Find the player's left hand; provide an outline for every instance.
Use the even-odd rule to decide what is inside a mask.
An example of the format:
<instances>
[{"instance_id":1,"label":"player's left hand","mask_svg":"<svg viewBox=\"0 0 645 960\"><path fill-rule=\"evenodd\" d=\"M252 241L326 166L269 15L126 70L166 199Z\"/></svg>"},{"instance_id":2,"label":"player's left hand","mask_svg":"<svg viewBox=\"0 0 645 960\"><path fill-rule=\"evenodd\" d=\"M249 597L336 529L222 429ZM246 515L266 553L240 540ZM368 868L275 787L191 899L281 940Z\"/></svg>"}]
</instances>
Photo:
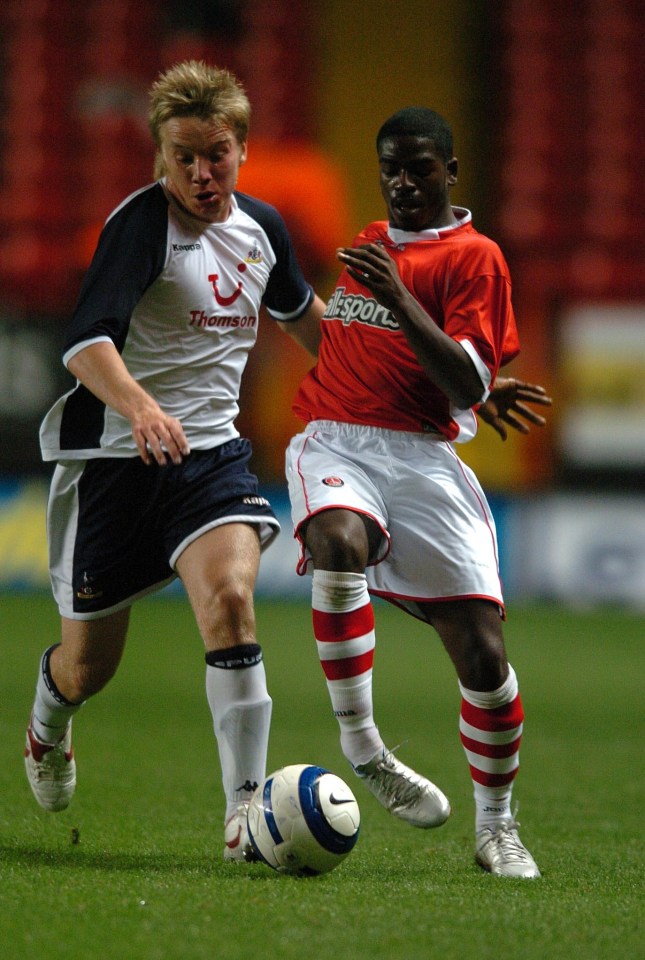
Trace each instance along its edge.
<instances>
[{"instance_id":1,"label":"player's left hand","mask_svg":"<svg viewBox=\"0 0 645 960\"><path fill-rule=\"evenodd\" d=\"M378 301L387 308L394 309L402 297L410 296L401 280L395 262L383 247L374 243L369 243L355 248L344 247L336 249L337 257L345 266L351 276L372 292Z\"/></svg>"},{"instance_id":2,"label":"player's left hand","mask_svg":"<svg viewBox=\"0 0 645 960\"><path fill-rule=\"evenodd\" d=\"M529 424L544 426L546 422L545 418L525 405L531 403L543 406L552 406L552 401L542 386L511 378L497 377L487 399L477 410L478 416L498 433L503 441L507 439L508 434L506 423L521 434L528 434L530 430Z\"/></svg>"}]
</instances>

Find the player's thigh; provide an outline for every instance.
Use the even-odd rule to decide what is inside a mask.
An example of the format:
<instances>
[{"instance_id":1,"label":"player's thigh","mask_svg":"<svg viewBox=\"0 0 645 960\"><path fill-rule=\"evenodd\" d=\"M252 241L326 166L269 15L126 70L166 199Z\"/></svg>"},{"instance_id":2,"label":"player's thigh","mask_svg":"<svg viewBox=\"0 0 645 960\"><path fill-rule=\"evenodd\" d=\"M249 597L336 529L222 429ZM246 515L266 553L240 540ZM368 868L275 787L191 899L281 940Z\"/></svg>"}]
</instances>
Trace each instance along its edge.
<instances>
[{"instance_id":1,"label":"player's thigh","mask_svg":"<svg viewBox=\"0 0 645 960\"><path fill-rule=\"evenodd\" d=\"M260 561L261 545L257 527L251 524L231 522L222 524L206 532L188 545L176 561L176 569L187 591L201 634L208 649L215 649L255 641L255 626L253 595Z\"/></svg>"},{"instance_id":2,"label":"player's thigh","mask_svg":"<svg viewBox=\"0 0 645 960\"><path fill-rule=\"evenodd\" d=\"M72 620L101 620L123 608L127 608L135 598L160 587L173 577L158 529L159 488L163 477L162 468L148 467L138 458L98 458L85 461L67 461L57 465L50 488L47 519L50 574L53 590L61 615Z\"/></svg>"},{"instance_id":3,"label":"player's thigh","mask_svg":"<svg viewBox=\"0 0 645 960\"><path fill-rule=\"evenodd\" d=\"M371 437L365 438L359 427L347 424L327 424L322 426L312 425L292 439L286 457L286 469L294 531L303 548L297 571L302 574L312 560L317 568L363 570L368 562L375 562L387 554L389 548L388 519L383 497L376 478L383 473L384 451L375 452L370 446Z\"/></svg>"},{"instance_id":4,"label":"player's thigh","mask_svg":"<svg viewBox=\"0 0 645 960\"><path fill-rule=\"evenodd\" d=\"M382 580L381 592L388 588L394 596L413 598L420 602L473 598L484 598L503 603L499 573L497 544L494 521L484 495L474 476L456 456L450 446L444 443L426 442L417 449L411 444L403 445L402 455L395 460L396 483L392 485L387 504L392 548L381 570L374 575Z\"/></svg>"},{"instance_id":5,"label":"player's thigh","mask_svg":"<svg viewBox=\"0 0 645 960\"><path fill-rule=\"evenodd\" d=\"M261 548L265 549L279 533L280 525L267 499L260 493L258 479L249 469L251 446L249 440L239 437L220 446L206 450L193 451L177 469L170 468L169 480L164 489L163 520L163 535L166 553L170 566L179 573L178 559L185 555L192 544L203 539L208 532L230 525L243 524L254 527L260 540ZM208 552L210 540L204 540L198 549ZM233 542L245 543L243 539L235 537Z\"/></svg>"}]
</instances>

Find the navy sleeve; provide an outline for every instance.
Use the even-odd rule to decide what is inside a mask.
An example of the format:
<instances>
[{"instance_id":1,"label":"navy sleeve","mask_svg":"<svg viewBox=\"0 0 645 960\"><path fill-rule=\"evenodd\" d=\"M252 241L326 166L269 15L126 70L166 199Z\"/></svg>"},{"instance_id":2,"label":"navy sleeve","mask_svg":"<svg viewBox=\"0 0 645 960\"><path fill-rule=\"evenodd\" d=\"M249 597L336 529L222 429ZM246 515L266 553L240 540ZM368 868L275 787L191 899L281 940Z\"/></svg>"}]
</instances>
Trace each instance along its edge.
<instances>
[{"instance_id":1,"label":"navy sleeve","mask_svg":"<svg viewBox=\"0 0 645 960\"><path fill-rule=\"evenodd\" d=\"M245 194L236 193L236 198L241 209L258 222L266 232L276 256L276 263L271 271L263 299L264 304L270 312L286 315L285 320L296 320L307 309L313 298L313 290L305 279L296 256L294 248L284 220L276 209L270 205Z\"/></svg>"},{"instance_id":2,"label":"navy sleeve","mask_svg":"<svg viewBox=\"0 0 645 960\"><path fill-rule=\"evenodd\" d=\"M97 336L108 336L121 353L126 339L132 311L146 290L159 275L165 263L168 226L168 202L160 185L155 184L129 196L111 215L103 228L91 263L85 276L63 347L63 354L76 344Z\"/></svg>"}]
</instances>

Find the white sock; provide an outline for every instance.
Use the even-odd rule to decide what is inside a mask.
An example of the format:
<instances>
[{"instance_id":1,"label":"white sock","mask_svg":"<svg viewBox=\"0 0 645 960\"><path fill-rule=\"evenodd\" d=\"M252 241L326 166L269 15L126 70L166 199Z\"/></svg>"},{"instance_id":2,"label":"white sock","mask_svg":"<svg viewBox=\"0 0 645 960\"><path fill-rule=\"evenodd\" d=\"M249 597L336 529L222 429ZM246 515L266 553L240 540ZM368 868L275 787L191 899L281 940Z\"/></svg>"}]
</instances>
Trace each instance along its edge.
<instances>
[{"instance_id":1,"label":"white sock","mask_svg":"<svg viewBox=\"0 0 645 960\"><path fill-rule=\"evenodd\" d=\"M72 704L60 693L51 676L50 667L51 652L60 644L55 644L44 652L40 662L35 696L30 723L32 732L41 743L54 744L60 741L65 735L68 726L73 716L83 704Z\"/></svg>"},{"instance_id":2,"label":"white sock","mask_svg":"<svg viewBox=\"0 0 645 960\"><path fill-rule=\"evenodd\" d=\"M260 645L246 644L206 653L206 693L213 720L214 731L217 741L226 806L225 819L229 817L242 800L248 800L256 787L265 778L272 702L267 690L266 677Z\"/></svg>"}]
</instances>

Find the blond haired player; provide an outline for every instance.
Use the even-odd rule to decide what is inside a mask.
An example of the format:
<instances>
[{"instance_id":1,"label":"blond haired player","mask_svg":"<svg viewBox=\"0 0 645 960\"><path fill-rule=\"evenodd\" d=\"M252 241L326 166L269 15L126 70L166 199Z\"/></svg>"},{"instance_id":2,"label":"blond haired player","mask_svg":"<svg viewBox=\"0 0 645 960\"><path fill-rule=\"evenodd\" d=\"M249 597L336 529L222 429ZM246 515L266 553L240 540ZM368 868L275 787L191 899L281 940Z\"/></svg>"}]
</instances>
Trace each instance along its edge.
<instances>
[{"instance_id":1,"label":"blond haired player","mask_svg":"<svg viewBox=\"0 0 645 960\"><path fill-rule=\"evenodd\" d=\"M69 805L77 779L71 736L72 719L83 703L109 683L122 657L132 602L179 576L186 588L206 650L206 691L219 751L225 799L225 859L241 860L247 847L246 810L251 793L264 776L271 708L260 647L256 640L253 595L260 554L277 534L280 525L249 467L250 445L236 430L240 382L248 353L255 343L261 305L305 347L315 352L324 305L303 277L282 218L272 206L236 191L237 172L246 160L250 107L244 90L231 73L193 60L169 69L151 88L150 126L157 148L156 181L126 198L106 220L64 342L63 362L79 382L47 413L40 432L43 459L56 462L47 510L51 579L62 622L61 641L47 648L41 660L25 751L26 772L36 799L45 809L57 811Z\"/></svg>"}]
</instances>

